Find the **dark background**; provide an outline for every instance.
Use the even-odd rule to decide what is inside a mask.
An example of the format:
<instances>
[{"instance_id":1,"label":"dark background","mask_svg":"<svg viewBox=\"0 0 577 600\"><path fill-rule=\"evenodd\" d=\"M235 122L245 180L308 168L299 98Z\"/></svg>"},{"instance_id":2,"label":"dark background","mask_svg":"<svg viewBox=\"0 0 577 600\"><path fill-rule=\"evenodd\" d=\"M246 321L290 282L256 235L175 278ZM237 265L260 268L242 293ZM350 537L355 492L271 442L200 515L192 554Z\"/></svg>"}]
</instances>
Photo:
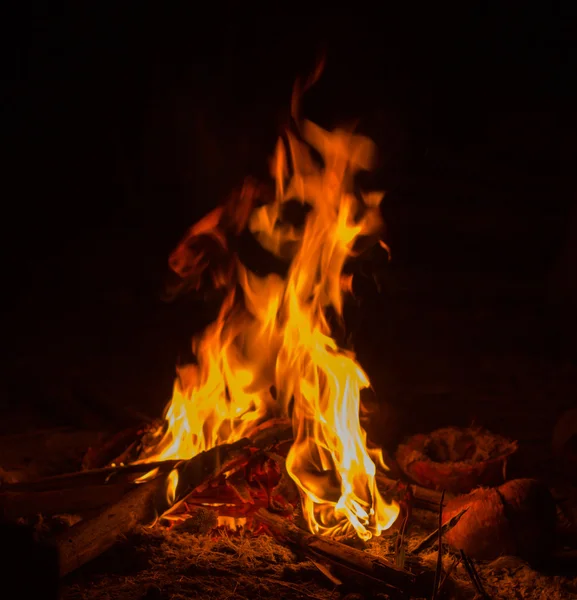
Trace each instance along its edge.
<instances>
[{"instance_id":1,"label":"dark background","mask_svg":"<svg viewBox=\"0 0 577 600\"><path fill-rule=\"evenodd\" d=\"M369 297L356 324L356 348L373 381L390 441L433 425L478 422L517 437L546 439L558 413L574 402L576 389L572 287L575 273L564 255L577 196L575 162L577 53L574 3L485 3L464 8L353 4L345 8L287 5L274 10L250 9L240 3L204 6L104 2L32 11L10 31L2 115L6 150L3 202L4 281L2 405L6 429L53 423L113 427L126 406L157 416L168 399L178 350L202 321L209 308L193 301L164 306L159 300L168 254L188 226L220 201L246 173L262 171L288 110L294 77L309 72L319 51L327 51L327 69L305 103L305 114L326 128L360 117L360 130L374 138L382 153L377 183L388 191L383 206L394 258L383 294Z\"/></svg>"}]
</instances>

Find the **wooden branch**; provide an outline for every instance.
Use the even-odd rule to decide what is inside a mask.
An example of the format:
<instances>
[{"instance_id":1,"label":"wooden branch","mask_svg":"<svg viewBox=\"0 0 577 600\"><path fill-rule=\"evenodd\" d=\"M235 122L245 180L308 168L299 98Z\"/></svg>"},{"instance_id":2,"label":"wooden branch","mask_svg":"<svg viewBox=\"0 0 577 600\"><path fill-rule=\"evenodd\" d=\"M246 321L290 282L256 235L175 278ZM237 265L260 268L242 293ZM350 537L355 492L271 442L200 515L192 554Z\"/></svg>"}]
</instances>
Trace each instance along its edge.
<instances>
[{"instance_id":1,"label":"wooden branch","mask_svg":"<svg viewBox=\"0 0 577 600\"><path fill-rule=\"evenodd\" d=\"M79 487L104 485L108 482L125 482L135 479L153 469L157 468L162 472L167 473L182 461L176 460L142 463L121 466L107 467L70 473L29 481L0 485L0 492L5 493L30 492L44 492L54 490L61 490Z\"/></svg>"},{"instance_id":2,"label":"wooden branch","mask_svg":"<svg viewBox=\"0 0 577 600\"><path fill-rule=\"evenodd\" d=\"M309 533L297 527L286 519L278 516L264 509L260 509L255 516L261 523L265 525L276 535L283 537L299 547L315 561L323 565L327 565L338 573L338 578L353 580L374 590L380 589L390 594L403 594L417 597L421 597L431 589L431 574L421 569L420 561L413 559L409 562L420 571L416 573L395 567L392 563L374 555L348 546L334 540Z\"/></svg>"},{"instance_id":3,"label":"wooden branch","mask_svg":"<svg viewBox=\"0 0 577 600\"><path fill-rule=\"evenodd\" d=\"M140 442L146 427L141 424L127 428L110 437L102 444L90 446L84 456L81 467L85 470L91 470L101 468L106 466L113 462L119 463L118 457L129 448Z\"/></svg>"},{"instance_id":4,"label":"wooden branch","mask_svg":"<svg viewBox=\"0 0 577 600\"><path fill-rule=\"evenodd\" d=\"M64 576L108 550L120 536L130 533L137 525L150 523L158 516L167 511L170 507L166 492L166 477L160 475L147 482L141 484L93 518L79 523L57 538L57 543L60 553L60 574ZM174 467L179 470L179 480L176 492L176 501L181 500L193 490L220 470L231 458L236 456L249 445L249 440L244 439L234 444L222 445L201 453L187 461L182 461Z\"/></svg>"},{"instance_id":5,"label":"wooden branch","mask_svg":"<svg viewBox=\"0 0 577 600\"><path fill-rule=\"evenodd\" d=\"M444 535L457 525L461 518L469 509L468 506L456 514L443 525L439 527L434 531L425 537L412 551L413 554L418 554L423 551L430 548L435 542L439 542L440 537Z\"/></svg>"},{"instance_id":6,"label":"wooden branch","mask_svg":"<svg viewBox=\"0 0 577 600\"><path fill-rule=\"evenodd\" d=\"M139 485L125 496L93 518L78 523L56 538L56 542L60 557L60 575L64 576L97 557L114 545L118 538L129 533L138 525L152 522L156 515L156 504L162 505L162 500L158 497L165 492L165 477L160 477Z\"/></svg>"},{"instance_id":7,"label":"wooden branch","mask_svg":"<svg viewBox=\"0 0 577 600\"><path fill-rule=\"evenodd\" d=\"M407 484L411 491L415 508L434 512L438 512L441 501L442 493L438 491L425 488L416 484ZM400 483L398 480L391 479L381 473L377 473L376 478L377 487L382 494L393 488ZM452 494L445 494L445 498L450 499Z\"/></svg>"},{"instance_id":8,"label":"wooden branch","mask_svg":"<svg viewBox=\"0 0 577 600\"><path fill-rule=\"evenodd\" d=\"M129 482L157 467L161 473L168 473L183 460L167 460L155 462L130 464L121 466L106 467L48 477L32 481L20 482L0 485L0 493L35 492L43 492L53 490L59 490L96 485L101 485L108 482L113 483ZM255 428L251 432L246 444L259 449L264 449L286 441L292 439L292 426L289 419L275 419L266 422Z\"/></svg>"},{"instance_id":9,"label":"wooden branch","mask_svg":"<svg viewBox=\"0 0 577 600\"><path fill-rule=\"evenodd\" d=\"M256 452L278 442L278 431L273 427L266 432L261 432L257 441L244 438L232 444L224 444L203 452L188 460L170 466L179 472L175 501L173 505L168 501L166 491L166 470L162 471L149 481L138 485L119 500L94 517L79 523L57 538L61 561L60 574L64 576L108 550L118 538L131 532L137 525L149 523L182 501L193 491L205 483L226 473L240 463L249 459ZM149 471L151 464L147 465Z\"/></svg>"},{"instance_id":10,"label":"wooden branch","mask_svg":"<svg viewBox=\"0 0 577 600\"><path fill-rule=\"evenodd\" d=\"M87 512L104 507L120 500L130 489L134 488L134 484L123 482L53 490L38 492L9 492L0 494L0 513L5 518L11 520L21 517L28 517L36 515L77 514L81 515Z\"/></svg>"}]
</instances>

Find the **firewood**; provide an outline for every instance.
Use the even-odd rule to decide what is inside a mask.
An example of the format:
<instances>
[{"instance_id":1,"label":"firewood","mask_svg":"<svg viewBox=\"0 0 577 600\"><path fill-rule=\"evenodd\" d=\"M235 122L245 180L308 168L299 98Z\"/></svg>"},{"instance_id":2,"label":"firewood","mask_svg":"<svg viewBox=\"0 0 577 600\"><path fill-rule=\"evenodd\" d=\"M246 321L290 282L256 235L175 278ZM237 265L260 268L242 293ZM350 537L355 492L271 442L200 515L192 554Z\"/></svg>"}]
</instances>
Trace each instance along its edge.
<instances>
[{"instance_id":1,"label":"firewood","mask_svg":"<svg viewBox=\"0 0 577 600\"><path fill-rule=\"evenodd\" d=\"M419 542L417 546L412 549L412 554L418 554L430 548L435 542L439 543L441 537L458 524L463 515L467 512L468 508L465 508L454 515L451 519L447 521L430 534L428 535Z\"/></svg>"},{"instance_id":2,"label":"firewood","mask_svg":"<svg viewBox=\"0 0 577 600\"><path fill-rule=\"evenodd\" d=\"M166 477L160 476L141 484L93 518L83 521L72 527L64 534L56 538L60 554L60 575L64 576L108 550L120 536L128 534L139 524L147 524L153 521L157 515L162 515L170 506L166 493ZM204 481L218 473L224 464L228 464L228 459L235 457L248 445L249 441L244 439L236 443L219 446L198 455L187 461L183 461L176 466L179 471L179 480L176 492L177 501L182 499Z\"/></svg>"},{"instance_id":3,"label":"firewood","mask_svg":"<svg viewBox=\"0 0 577 600\"><path fill-rule=\"evenodd\" d=\"M442 492L425 488L416 484L408 484L412 497L413 503L416 508L433 512L438 512L441 500ZM377 487L382 494L386 494L387 491L392 489L401 482L397 480L391 479L381 473L377 473L376 478ZM448 493L444 495L446 499L450 499L452 495Z\"/></svg>"},{"instance_id":4,"label":"firewood","mask_svg":"<svg viewBox=\"0 0 577 600\"><path fill-rule=\"evenodd\" d=\"M28 482L21 482L0 485L0 507L4 506L7 516L15 515L24 516L38 512L45 514L56 514L61 511L84 511L103 506L114 500L115 490L123 489L127 490L135 479L154 469L158 469L160 474L168 474L180 461L174 460L144 463L102 468L59 475ZM262 425L251 432L251 446L263 449L291 438L293 432L289 421L279 419ZM410 485L414 504L418 508L434 511L438 510L440 493L415 485ZM400 483L381 474L377 474L377 483L381 492L384 493ZM246 455L242 455L237 463L241 465Z\"/></svg>"},{"instance_id":5,"label":"firewood","mask_svg":"<svg viewBox=\"0 0 577 600\"><path fill-rule=\"evenodd\" d=\"M0 488L1 493L45 492L55 490L71 489L76 487L97 486L113 481L117 483L133 480L153 469L157 468L162 472L167 473L181 461L175 460L148 463L141 463L122 466L107 467L52 476L36 480L4 484Z\"/></svg>"},{"instance_id":6,"label":"firewood","mask_svg":"<svg viewBox=\"0 0 577 600\"><path fill-rule=\"evenodd\" d=\"M120 466L111 466L53 476L31 481L0 484L0 492L4 493L31 492L41 492L104 484L110 482L118 483L131 481L157 467L163 473L169 473L181 460L166 460L147 463L138 463ZM259 449L265 449L288 440L292 439L292 425L288 419L273 419L262 424L254 429L249 436L250 446Z\"/></svg>"},{"instance_id":7,"label":"firewood","mask_svg":"<svg viewBox=\"0 0 577 600\"><path fill-rule=\"evenodd\" d=\"M391 595L402 595L420 597L429 593L432 585L430 572L423 570L420 560L412 558L408 561L416 572L398 568L391 563L379 557L351 547L332 539L312 534L299 528L291 522L264 509L260 509L256 514L256 518L276 535L284 538L304 551L315 563L321 564L323 572L327 567L332 579L347 580L368 587L373 591L380 590Z\"/></svg>"},{"instance_id":8,"label":"firewood","mask_svg":"<svg viewBox=\"0 0 577 600\"><path fill-rule=\"evenodd\" d=\"M278 439L278 428L271 427L252 440L245 438L231 444L223 444L201 453L186 461L181 461L171 466L178 471L179 476L173 505L167 500L165 471L146 482L139 484L119 500L94 517L78 523L56 539L60 554L60 572L62 577L92 560L110 548L118 538L131 532L137 525L149 523L183 501L193 491L208 482L223 475L249 459L255 452L274 445Z\"/></svg>"},{"instance_id":9,"label":"firewood","mask_svg":"<svg viewBox=\"0 0 577 600\"><path fill-rule=\"evenodd\" d=\"M138 486L115 503L110 506L93 518L78 523L56 538L60 559L60 575L64 576L97 557L113 546L120 537L129 533L138 525L152 522L155 517L157 504L162 505L161 495L165 495L165 489L166 483L164 477L159 477Z\"/></svg>"},{"instance_id":10,"label":"firewood","mask_svg":"<svg viewBox=\"0 0 577 600\"><path fill-rule=\"evenodd\" d=\"M145 429L142 425L127 428L117 433L105 440L103 444L93 445L89 447L83 459L82 464L83 469L87 470L91 470L104 467L113 462L119 462L116 458L128 448L139 442Z\"/></svg>"},{"instance_id":11,"label":"firewood","mask_svg":"<svg viewBox=\"0 0 577 600\"><path fill-rule=\"evenodd\" d=\"M87 512L104 507L117 501L130 490L134 487L133 483L117 483L94 485L36 492L12 492L0 493L0 515L9 520L41 514L45 516L61 514L77 514L81 515Z\"/></svg>"}]
</instances>

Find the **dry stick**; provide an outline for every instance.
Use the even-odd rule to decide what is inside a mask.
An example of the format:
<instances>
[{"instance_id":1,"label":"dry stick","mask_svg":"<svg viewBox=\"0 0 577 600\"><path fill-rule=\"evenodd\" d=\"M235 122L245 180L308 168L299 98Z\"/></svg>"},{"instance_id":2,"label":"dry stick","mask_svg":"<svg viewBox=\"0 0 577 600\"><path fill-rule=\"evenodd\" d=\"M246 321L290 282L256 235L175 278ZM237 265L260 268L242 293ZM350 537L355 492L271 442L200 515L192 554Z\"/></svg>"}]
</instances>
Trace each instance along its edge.
<instances>
[{"instance_id":1,"label":"dry stick","mask_svg":"<svg viewBox=\"0 0 577 600\"><path fill-rule=\"evenodd\" d=\"M442 568L442 553L443 549L442 544L442 520L444 501L445 491L443 490L439 507L438 535L438 548L437 561L434 582L433 589L432 600L436 600L438 592L439 585Z\"/></svg>"},{"instance_id":2,"label":"dry stick","mask_svg":"<svg viewBox=\"0 0 577 600\"><path fill-rule=\"evenodd\" d=\"M158 477L137 486L119 501L92 518L79 523L55 539L60 553L60 575L64 576L108 550L120 537L129 533L139 524L150 524L158 514L164 513L170 506L166 497L166 477ZM182 493L186 495L212 476L220 474L222 468L232 456L236 456L250 445L249 440L244 439L235 443L218 446L178 465L179 481L176 492L178 500Z\"/></svg>"},{"instance_id":3,"label":"dry stick","mask_svg":"<svg viewBox=\"0 0 577 600\"><path fill-rule=\"evenodd\" d=\"M395 555L395 565L400 568L404 568L405 556L405 538L409 520L409 513L407 512L404 517L400 530L398 534L396 542Z\"/></svg>"},{"instance_id":4,"label":"dry stick","mask_svg":"<svg viewBox=\"0 0 577 600\"><path fill-rule=\"evenodd\" d=\"M168 460L156 462L134 464L123 466L105 467L91 470L83 471L48 477L28 482L20 482L2 485L0 489L1 493L16 492L41 492L53 490L70 489L74 487L82 487L92 485L103 485L114 479L129 476L137 476L145 474L153 469L157 468L162 472L170 472L181 460Z\"/></svg>"},{"instance_id":5,"label":"dry stick","mask_svg":"<svg viewBox=\"0 0 577 600\"><path fill-rule=\"evenodd\" d=\"M154 479L138 485L118 502L110 506L94 517L78 523L56 539L61 558L60 573L64 576L108 550L120 537L129 533L139 524L148 524L168 510L170 505L166 497L166 477L157 475ZM187 461L181 461L170 466L178 470L179 476L175 496L175 503L181 502L193 491L209 481L219 477L246 461L257 451L274 446L286 432L286 428L271 427L260 431L251 439L244 438L234 443L220 445L199 454Z\"/></svg>"},{"instance_id":6,"label":"dry stick","mask_svg":"<svg viewBox=\"0 0 577 600\"><path fill-rule=\"evenodd\" d=\"M263 581L263 579L274 585L279 585L290 589L294 591L300 595L315 600L323 600L320 596L309 593L297 585L277 579L269 577L267 578L262 578L259 580Z\"/></svg>"},{"instance_id":7,"label":"dry stick","mask_svg":"<svg viewBox=\"0 0 577 600\"><path fill-rule=\"evenodd\" d=\"M442 493L434 490L430 490L416 484L408 484L413 496L414 506L423 510L438 511ZM391 479L381 473L377 473L376 477L376 481L379 491L383 492L390 489L399 484L398 480ZM451 497L448 493L446 496Z\"/></svg>"},{"instance_id":8,"label":"dry stick","mask_svg":"<svg viewBox=\"0 0 577 600\"><path fill-rule=\"evenodd\" d=\"M421 573L417 574L396 567L391 563L381 558L351 547L331 539L312 534L297 527L286 519L278 516L264 509L259 509L255 515L258 520L269 528L274 534L286 539L298 546L316 562L327 563L350 578L359 579L373 588L384 588L390 593L396 594L401 593L421 596L425 585Z\"/></svg>"},{"instance_id":9,"label":"dry stick","mask_svg":"<svg viewBox=\"0 0 577 600\"><path fill-rule=\"evenodd\" d=\"M468 511L469 507L466 507L454 516L441 527L441 529L438 528L422 540L412 551L413 554L418 554L433 545L435 541L437 541L440 535L444 535L458 524L463 515Z\"/></svg>"},{"instance_id":10,"label":"dry stick","mask_svg":"<svg viewBox=\"0 0 577 600\"><path fill-rule=\"evenodd\" d=\"M446 583L453 572L458 566L462 561L461 557L459 557L454 559L452 563L446 571L444 576L439 585L438 590L439 595Z\"/></svg>"},{"instance_id":11,"label":"dry stick","mask_svg":"<svg viewBox=\"0 0 577 600\"><path fill-rule=\"evenodd\" d=\"M9 492L30 492L55 490L92 485L100 485L113 481L118 481L124 478L129 480L135 476L143 475L154 469L158 468L161 473L168 473L182 460L166 460L146 463L141 462L133 464L118 466L112 466L48 477L33 481L0 485L0 493ZM255 428L248 437L254 447L263 449L278 443L286 441L292 437L292 426L289 420L283 419L275 419L266 422Z\"/></svg>"},{"instance_id":12,"label":"dry stick","mask_svg":"<svg viewBox=\"0 0 577 600\"><path fill-rule=\"evenodd\" d=\"M163 478L159 477L138 486L119 501L106 509L93 518L80 522L56 538L56 544L58 548L60 557L60 575L64 576L100 555L114 545L118 538L131 532L137 525L152 522L155 517L156 497L163 493L166 484Z\"/></svg>"},{"instance_id":13,"label":"dry stick","mask_svg":"<svg viewBox=\"0 0 577 600\"><path fill-rule=\"evenodd\" d=\"M489 596L484 588L483 583L477 570L474 562L472 558L467 557L472 572L475 578L477 585L477 587L482 597L486 600L490 600Z\"/></svg>"},{"instance_id":14,"label":"dry stick","mask_svg":"<svg viewBox=\"0 0 577 600\"><path fill-rule=\"evenodd\" d=\"M484 600L490 600L489 596L485 590L481 580L473 563L471 559L467 556L463 550L460 550L460 554L465 568L474 587Z\"/></svg>"},{"instance_id":15,"label":"dry stick","mask_svg":"<svg viewBox=\"0 0 577 600\"><path fill-rule=\"evenodd\" d=\"M105 485L94 485L83 487L75 487L70 489L52 490L40 492L9 492L0 494L0 512L6 519L15 519L19 517L29 517L39 514L46 515L69 514L82 514L92 510L98 509L118 501L135 485L124 482Z\"/></svg>"},{"instance_id":16,"label":"dry stick","mask_svg":"<svg viewBox=\"0 0 577 600\"><path fill-rule=\"evenodd\" d=\"M104 467L112 463L121 464L129 461L123 460L119 457L127 455L126 453L129 448L134 449L142 440L144 433L144 429L141 423L139 426L134 426L121 430L101 444L90 447L84 456L82 463L83 470L94 469Z\"/></svg>"}]
</instances>

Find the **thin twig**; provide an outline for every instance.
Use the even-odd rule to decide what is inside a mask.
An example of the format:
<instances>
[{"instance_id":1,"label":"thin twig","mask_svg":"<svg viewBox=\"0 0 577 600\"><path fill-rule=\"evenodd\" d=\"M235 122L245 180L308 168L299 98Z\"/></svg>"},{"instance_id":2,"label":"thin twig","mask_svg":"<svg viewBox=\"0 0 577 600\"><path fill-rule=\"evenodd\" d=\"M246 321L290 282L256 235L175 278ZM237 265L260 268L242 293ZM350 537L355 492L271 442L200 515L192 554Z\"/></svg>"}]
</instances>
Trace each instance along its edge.
<instances>
[{"instance_id":1,"label":"thin twig","mask_svg":"<svg viewBox=\"0 0 577 600\"><path fill-rule=\"evenodd\" d=\"M6 484L1 487L2 492L22 492L45 491L59 489L66 489L71 487L103 484L118 476L129 475L143 475L157 468L162 472L171 471L181 460L167 460L150 463L136 463L120 466L111 466L48 477L32 481Z\"/></svg>"},{"instance_id":2,"label":"thin twig","mask_svg":"<svg viewBox=\"0 0 577 600\"><path fill-rule=\"evenodd\" d=\"M473 560L468 557L470 567L473 574L477 583L477 587L481 595L484 600L490 600L490 598L484 587L483 583Z\"/></svg>"},{"instance_id":3,"label":"thin twig","mask_svg":"<svg viewBox=\"0 0 577 600\"><path fill-rule=\"evenodd\" d=\"M408 525L409 517L408 512L404 517L402 524L397 537L395 551L395 565L400 568L404 568L405 560L405 537Z\"/></svg>"},{"instance_id":4,"label":"thin twig","mask_svg":"<svg viewBox=\"0 0 577 600\"><path fill-rule=\"evenodd\" d=\"M445 573L445 574L439 585L438 592L439 593L441 592L449 578L453 572L458 566L462 561L462 557L456 557L453 561Z\"/></svg>"},{"instance_id":5,"label":"thin twig","mask_svg":"<svg viewBox=\"0 0 577 600\"><path fill-rule=\"evenodd\" d=\"M430 547L439 539L439 534L444 535L456 526L464 514L468 511L469 507L466 507L454 516L442 526L440 530L438 528L429 535L424 538L412 551L413 554L417 554Z\"/></svg>"},{"instance_id":6,"label":"thin twig","mask_svg":"<svg viewBox=\"0 0 577 600\"><path fill-rule=\"evenodd\" d=\"M485 600L491 600L490 597L485 590L474 564L472 560L467 556L463 550L460 550L461 557L466 570L473 585L479 595Z\"/></svg>"},{"instance_id":7,"label":"thin twig","mask_svg":"<svg viewBox=\"0 0 577 600\"><path fill-rule=\"evenodd\" d=\"M442 521L444 501L445 491L443 490L439 507L438 536L438 547L437 562L435 574L433 591L432 598L434 600L436 600L438 592L442 568L442 554L443 550L442 541L443 530L442 525Z\"/></svg>"},{"instance_id":8,"label":"thin twig","mask_svg":"<svg viewBox=\"0 0 577 600\"><path fill-rule=\"evenodd\" d=\"M277 584L291 589L301 595L314 600L324 600L320 596L308 593L301 588L297 585L277 579L271 578L266 578L266 580L272 584Z\"/></svg>"}]
</instances>

